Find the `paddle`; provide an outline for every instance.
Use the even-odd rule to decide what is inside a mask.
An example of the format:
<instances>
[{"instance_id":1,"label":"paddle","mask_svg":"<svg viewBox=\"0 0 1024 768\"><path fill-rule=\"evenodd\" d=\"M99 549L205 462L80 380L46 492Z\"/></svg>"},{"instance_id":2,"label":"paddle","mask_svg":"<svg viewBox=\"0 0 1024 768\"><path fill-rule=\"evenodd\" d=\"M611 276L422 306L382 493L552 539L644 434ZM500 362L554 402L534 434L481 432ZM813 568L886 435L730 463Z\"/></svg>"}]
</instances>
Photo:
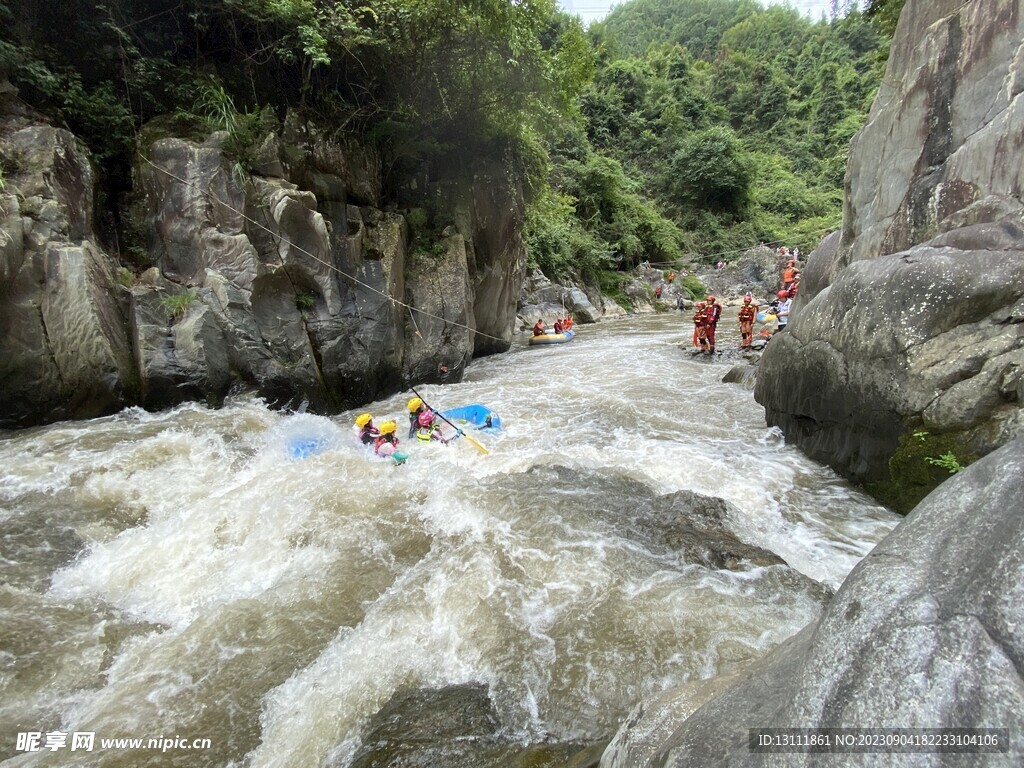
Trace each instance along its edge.
<instances>
[{"instance_id":1,"label":"paddle","mask_svg":"<svg viewBox=\"0 0 1024 768\"><path fill-rule=\"evenodd\" d=\"M414 388L410 388L412 392L423 401L424 405L428 408L449 425L456 429L457 435L461 435L475 447L484 454L489 454L489 451L481 444L473 438L468 435L459 427L446 418L445 416L431 407Z\"/></svg>"}]
</instances>

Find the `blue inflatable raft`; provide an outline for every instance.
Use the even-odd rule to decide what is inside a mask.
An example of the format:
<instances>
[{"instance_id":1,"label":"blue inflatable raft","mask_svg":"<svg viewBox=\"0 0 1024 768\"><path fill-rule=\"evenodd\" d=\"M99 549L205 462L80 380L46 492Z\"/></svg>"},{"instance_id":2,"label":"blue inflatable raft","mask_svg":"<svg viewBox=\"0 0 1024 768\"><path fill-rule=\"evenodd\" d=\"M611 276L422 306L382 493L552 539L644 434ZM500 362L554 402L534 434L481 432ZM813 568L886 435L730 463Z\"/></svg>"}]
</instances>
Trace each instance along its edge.
<instances>
[{"instance_id":1,"label":"blue inflatable raft","mask_svg":"<svg viewBox=\"0 0 1024 768\"><path fill-rule=\"evenodd\" d=\"M478 429L501 429L501 420L499 416L486 406L479 404L472 404L440 412L443 416L453 423L461 427L467 426Z\"/></svg>"}]
</instances>

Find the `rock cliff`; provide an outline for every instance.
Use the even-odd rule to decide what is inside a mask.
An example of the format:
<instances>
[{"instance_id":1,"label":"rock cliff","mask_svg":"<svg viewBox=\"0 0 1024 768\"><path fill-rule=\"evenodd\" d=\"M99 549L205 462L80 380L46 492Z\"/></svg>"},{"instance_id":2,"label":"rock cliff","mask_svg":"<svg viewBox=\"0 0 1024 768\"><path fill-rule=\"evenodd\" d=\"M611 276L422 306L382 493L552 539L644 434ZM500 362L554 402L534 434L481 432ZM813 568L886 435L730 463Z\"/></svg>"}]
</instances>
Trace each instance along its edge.
<instances>
[{"instance_id":1,"label":"rock cliff","mask_svg":"<svg viewBox=\"0 0 1024 768\"><path fill-rule=\"evenodd\" d=\"M787 332L774 338L762 361L754 396L765 407L768 424L778 425L810 455L875 488L890 503L907 508L936 483L938 476L907 480L928 450L949 451L965 460L985 454L1024 432L1021 394L1024 369L1024 162L1024 13L1016 0L907 1L897 29L886 75L866 126L851 143L842 233L826 239L809 259L803 291L795 304Z\"/></svg>"},{"instance_id":2,"label":"rock cliff","mask_svg":"<svg viewBox=\"0 0 1024 768\"><path fill-rule=\"evenodd\" d=\"M250 388L278 407L305 404L320 412L355 406L414 382L459 379L471 357L509 348L526 253L520 234L524 201L512 171L496 165L434 179L426 193L453 223L415 233L407 217L383 197L382 160L375 149L350 138L338 138L292 116L266 136L243 170L225 151L226 133L195 141L144 130L127 209L140 239L120 260L101 246L94 219L94 168L72 134L46 125L18 105L7 89L0 131L5 176L0 202L0 279L6 300L0 306L4 395L0 400L0 426L21 426L66 418L92 417L135 403L155 410L193 399L218 405L233 388ZM136 274L119 264L151 264Z\"/></svg>"}]
</instances>

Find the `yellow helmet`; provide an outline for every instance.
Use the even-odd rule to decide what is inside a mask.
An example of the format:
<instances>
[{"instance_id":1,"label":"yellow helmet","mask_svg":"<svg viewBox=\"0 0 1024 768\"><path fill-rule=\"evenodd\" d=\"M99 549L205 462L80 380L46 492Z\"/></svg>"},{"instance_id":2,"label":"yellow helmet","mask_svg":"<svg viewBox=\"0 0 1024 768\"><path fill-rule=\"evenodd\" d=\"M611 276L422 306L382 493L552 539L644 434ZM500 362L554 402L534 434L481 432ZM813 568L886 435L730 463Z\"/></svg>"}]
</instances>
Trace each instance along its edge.
<instances>
[{"instance_id":1,"label":"yellow helmet","mask_svg":"<svg viewBox=\"0 0 1024 768\"><path fill-rule=\"evenodd\" d=\"M368 413L362 413L355 420L356 427L363 428L372 421L372 415Z\"/></svg>"},{"instance_id":2,"label":"yellow helmet","mask_svg":"<svg viewBox=\"0 0 1024 768\"><path fill-rule=\"evenodd\" d=\"M382 423L379 427L379 434L384 435L390 434L395 432L397 428L396 422L392 420L389 420Z\"/></svg>"},{"instance_id":3,"label":"yellow helmet","mask_svg":"<svg viewBox=\"0 0 1024 768\"><path fill-rule=\"evenodd\" d=\"M407 408L409 412L414 413L420 409L423 405L423 401L418 397L414 397L407 402Z\"/></svg>"}]
</instances>

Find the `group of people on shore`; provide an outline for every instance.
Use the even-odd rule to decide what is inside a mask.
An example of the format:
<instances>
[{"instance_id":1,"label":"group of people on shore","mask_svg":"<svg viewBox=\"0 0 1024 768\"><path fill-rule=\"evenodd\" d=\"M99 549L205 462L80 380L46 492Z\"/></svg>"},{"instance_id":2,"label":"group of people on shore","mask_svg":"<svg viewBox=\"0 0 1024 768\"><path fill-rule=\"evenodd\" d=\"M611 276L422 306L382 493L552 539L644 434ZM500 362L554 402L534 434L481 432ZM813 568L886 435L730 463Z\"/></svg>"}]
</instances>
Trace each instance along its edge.
<instances>
[{"instance_id":1,"label":"group of people on shore","mask_svg":"<svg viewBox=\"0 0 1024 768\"><path fill-rule=\"evenodd\" d=\"M372 445L376 456L383 458L391 458L396 465L404 464L409 454L398 451L397 422L393 420L385 420L378 426L374 425L372 413L362 413L354 420L360 442L365 445ZM445 438L436 413L432 410L418 397L412 397L406 405L409 421L408 440L415 438L424 442L438 441L446 445L462 435L461 429L457 429L455 434L449 438Z\"/></svg>"}]
</instances>

